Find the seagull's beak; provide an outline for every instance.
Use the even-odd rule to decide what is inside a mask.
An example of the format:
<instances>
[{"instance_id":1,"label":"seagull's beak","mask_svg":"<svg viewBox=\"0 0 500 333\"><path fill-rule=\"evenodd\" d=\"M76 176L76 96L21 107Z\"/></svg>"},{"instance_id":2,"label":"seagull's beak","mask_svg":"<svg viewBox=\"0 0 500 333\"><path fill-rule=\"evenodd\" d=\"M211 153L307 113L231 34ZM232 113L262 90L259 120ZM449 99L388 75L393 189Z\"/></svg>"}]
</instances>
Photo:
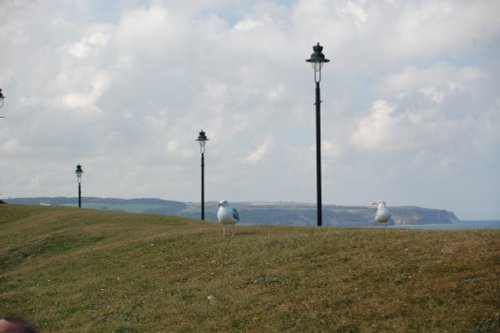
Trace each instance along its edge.
<instances>
[{"instance_id":1,"label":"seagull's beak","mask_svg":"<svg viewBox=\"0 0 500 333\"><path fill-rule=\"evenodd\" d=\"M378 205L378 202L373 202L372 205Z\"/></svg>"}]
</instances>

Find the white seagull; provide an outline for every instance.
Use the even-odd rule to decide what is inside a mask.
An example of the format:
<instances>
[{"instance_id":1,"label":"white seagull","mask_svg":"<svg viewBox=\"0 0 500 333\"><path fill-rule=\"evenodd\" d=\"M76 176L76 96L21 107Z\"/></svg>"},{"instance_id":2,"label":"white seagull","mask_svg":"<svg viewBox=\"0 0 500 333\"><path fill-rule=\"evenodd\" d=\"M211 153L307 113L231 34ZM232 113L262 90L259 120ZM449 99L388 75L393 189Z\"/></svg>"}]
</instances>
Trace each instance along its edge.
<instances>
[{"instance_id":1,"label":"white seagull","mask_svg":"<svg viewBox=\"0 0 500 333\"><path fill-rule=\"evenodd\" d=\"M375 215L375 219L377 222L386 224L390 219L391 218L391 214L390 210L386 206L386 205L385 201L380 200L378 201L373 203L372 205L377 205L378 207Z\"/></svg>"},{"instance_id":2,"label":"white seagull","mask_svg":"<svg viewBox=\"0 0 500 333\"><path fill-rule=\"evenodd\" d=\"M226 229L226 225L231 225L233 226L233 230L232 234L234 238L235 228L235 224L239 222L240 220L239 214L237 210L234 208L229 207L229 203L225 200L223 200L219 202L219 206L217 214L218 222L222 224L223 228L223 236L225 236Z\"/></svg>"}]
</instances>

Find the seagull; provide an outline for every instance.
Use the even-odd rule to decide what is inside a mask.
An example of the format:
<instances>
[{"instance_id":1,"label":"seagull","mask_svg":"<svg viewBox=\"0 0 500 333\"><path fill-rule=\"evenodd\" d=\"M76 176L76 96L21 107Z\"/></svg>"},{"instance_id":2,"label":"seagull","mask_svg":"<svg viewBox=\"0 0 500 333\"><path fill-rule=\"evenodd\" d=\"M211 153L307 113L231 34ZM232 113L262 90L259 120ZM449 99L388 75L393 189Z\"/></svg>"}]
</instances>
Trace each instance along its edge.
<instances>
[{"instance_id":1,"label":"seagull","mask_svg":"<svg viewBox=\"0 0 500 333\"><path fill-rule=\"evenodd\" d=\"M375 215L375 220L380 223L386 223L390 220L391 216L391 212L390 212L389 208L386 207L386 205L385 201L380 200L378 201L373 203L372 205L376 205L378 206L377 211Z\"/></svg>"},{"instance_id":2,"label":"seagull","mask_svg":"<svg viewBox=\"0 0 500 333\"><path fill-rule=\"evenodd\" d=\"M223 228L223 236L225 236L226 229L226 225L231 225L233 226L233 230L232 235L234 238L235 228L235 224L239 222L240 220L239 214L237 210L234 208L229 207L229 205L228 201L224 200L223 200L219 202L219 206L217 214L218 222L222 224Z\"/></svg>"}]
</instances>

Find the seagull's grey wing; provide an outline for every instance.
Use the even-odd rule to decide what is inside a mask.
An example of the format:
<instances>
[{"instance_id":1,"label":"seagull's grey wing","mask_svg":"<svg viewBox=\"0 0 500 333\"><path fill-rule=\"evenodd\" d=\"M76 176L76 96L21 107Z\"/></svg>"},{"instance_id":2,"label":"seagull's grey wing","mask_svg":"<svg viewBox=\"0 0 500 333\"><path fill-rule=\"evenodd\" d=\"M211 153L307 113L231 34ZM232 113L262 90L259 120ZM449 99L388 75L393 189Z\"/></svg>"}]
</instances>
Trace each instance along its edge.
<instances>
[{"instance_id":1,"label":"seagull's grey wing","mask_svg":"<svg viewBox=\"0 0 500 333\"><path fill-rule=\"evenodd\" d=\"M240 221L240 219L238 211L234 208L232 209L233 213L233 218L234 218L238 221Z\"/></svg>"}]
</instances>

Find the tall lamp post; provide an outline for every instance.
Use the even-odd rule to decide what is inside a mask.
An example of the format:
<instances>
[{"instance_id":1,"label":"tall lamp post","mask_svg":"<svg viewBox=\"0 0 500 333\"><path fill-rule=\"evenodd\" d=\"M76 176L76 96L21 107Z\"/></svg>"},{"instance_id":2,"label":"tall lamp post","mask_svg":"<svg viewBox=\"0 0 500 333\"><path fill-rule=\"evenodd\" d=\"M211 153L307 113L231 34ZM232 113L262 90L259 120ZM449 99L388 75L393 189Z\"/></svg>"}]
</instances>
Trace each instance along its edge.
<instances>
[{"instance_id":1,"label":"tall lamp post","mask_svg":"<svg viewBox=\"0 0 500 333\"><path fill-rule=\"evenodd\" d=\"M316 144L317 170L316 174L317 178L317 226L322 226L322 188L321 181L322 183L321 168L321 109L320 90L321 72L323 65L329 61L322 52L323 48L318 42L313 48L314 52L311 56L311 58L306 60L306 61L311 63L314 71L314 78L316 85L316 98L315 102L316 110Z\"/></svg>"},{"instance_id":2,"label":"tall lamp post","mask_svg":"<svg viewBox=\"0 0 500 333\"><path fill-rule=\"evenodd\" d=\"M81 166L79 163L76 168L75 173L77 177L78 187L78 207L81 208L82 201L81 198L81 184L83 171Z\"/></svg>"},{"instance_id":3,"label":"tall lamp post","mask_svg":"<svg viewBox=\"0 0 500 333\"><path fill-rule=\"evenodd\" d=\"M204 190L204 165L205 167L204 160L205 147L206 141L208 141L209 140L203 130L200 130L198 138L194 141L198 141L199 145L200 145L201 161L201 220L205 219Z\"/></svg>"}]
</instances>

